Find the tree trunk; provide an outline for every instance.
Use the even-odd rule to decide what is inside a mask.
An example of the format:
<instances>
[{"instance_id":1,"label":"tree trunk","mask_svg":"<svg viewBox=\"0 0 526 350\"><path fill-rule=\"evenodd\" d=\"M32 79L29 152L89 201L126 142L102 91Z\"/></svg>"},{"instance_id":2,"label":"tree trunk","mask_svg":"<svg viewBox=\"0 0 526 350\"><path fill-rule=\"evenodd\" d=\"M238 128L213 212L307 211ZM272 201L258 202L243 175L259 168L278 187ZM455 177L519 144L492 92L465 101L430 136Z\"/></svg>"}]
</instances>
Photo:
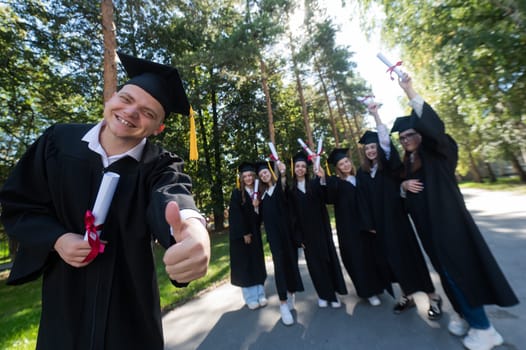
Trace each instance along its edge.
<instances>
[{"instance_id":1,"label":"tree trunk","mask_svg":"<svg viewBox=\"0 0 526 350\"><path fill-rule=\"evenodd\" d=\"M310 121L305 101L299 68L298 67L298 63L295 57L295 51L292 37L289 33L289 38L291 50L291 54L293 66L293 71L295 76L297 89L300 101L303 119L304 121L305 131L307 138L307 143L312 150L316 150L314 143Z\"/></svg>"},{"instance_id":2,"label":"tree trunk","mask_svg":"<svg viewBox=\"0 0 526 350\"><path fill-rule=\"evenodd\" d=\"M266 101L267 107L268 120L269 136L271 142L275 145L275 131L273 119L272 105L269 90L266 70L266 66L262 58L260 58L261 81Z\"/></svg>"},{"instance_id":3,"label":"tree trunk","mask_svg":"<svg viewBox=\"0 0 526 350\"><path fill-rule=\"evenodd\" d=\"M325 101L326 101L329 113L329 118L331 126L332 133L335 141L335 148L339 148L339 138L333 111L332 107L330 103L330 100L325 82L322 75L320 71L318 69L318 74L322 87L324 93Z\"/></svg>"},{"instance_id":4,"label":"tree trunk","mask_svg":"<svg viewBox=\"0 0 526 350\"><path fill-rule=\"evenodd\" d=\"M493 183L497 181L497 179L493 170L489 162L485 162L486 167L488 171L488 174L490 183Z\"/></svg>"},{"instance_id":5,"label":"tree trunk","mask_svg":"<svg viewBox=\"0 0 526 350\"><path fill-rule=\"evenodd\" d=\"M117 69L115 60L116 56L116 42L115 27L113 19L113 15L114 9L112 0L102 0L101 3L102 29L103 33L104 51L104 62L103 66L104 68L103 79L104 83L103 90L103 101L106 102L117 89Z\"/></svg>"},{"instance_id":6,"label":"tree trunk","mask_svg":"<svg viewBox=\"0 0 526 350\"><path fill-rule=\"evenodd\" d=\"M483 180L474 158L472 154L472 152L468 152L470 164L470 171L473 177L475 182L481 183L484 181Z\"/></svg>"},{"instance_id":7,"label":"tree trunk","mask_svg":"<svg viewBox=\"0 0 526 350\"><path fill-rule=\"evenodd\" d=\"M526 183L526 173L523 168L522 168L518 158L514 155L510 155L510 159L513 167L515 171L519 176L519 178L522 183Z\"/></svg>"},{"instance_id":8,"label":"tree trunk","mask_svg":"<svg viewBox=\"0 0 526 350\"><path fill-rule=\"evenodd\" d=\"M214 181L212 187L213 214L214 216L214 231L222 231L224 227L224 198L222 188L221 161L220 140L220 136L218 124L217 99L215 88L213 88L211 92L212 117L213 121L212 130L213 128L213 136L214 160ZM211 74L211 81L215 80L212 72Z\"/></svg>"}]
</instances>

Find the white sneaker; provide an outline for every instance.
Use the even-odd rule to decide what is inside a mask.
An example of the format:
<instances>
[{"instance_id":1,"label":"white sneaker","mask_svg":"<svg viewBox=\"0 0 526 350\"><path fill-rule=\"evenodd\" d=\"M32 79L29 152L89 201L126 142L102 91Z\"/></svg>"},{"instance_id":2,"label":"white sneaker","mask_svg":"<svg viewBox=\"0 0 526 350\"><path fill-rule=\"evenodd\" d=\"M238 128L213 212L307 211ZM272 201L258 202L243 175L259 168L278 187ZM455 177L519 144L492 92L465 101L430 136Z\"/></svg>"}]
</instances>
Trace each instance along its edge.
<instances>
[{"instance_id":1,"label":"white sneaker","mask_svg":"<svg viewBox=\"0 0 526 350\"><path fill-rule=\"evenodd\" d=\"M295 294L293 293L288 293L287 298L287 304L290 311L295 310Z\"/></svg>"},{"instance_id":2,"label":"white sneaker","mask_svg":"<svg viewBox=\"0 0 526 350\"><path fill-rule=\"evenodd\" d=\"M323 299L318 299L318 306L321 308L326 308L328 305L328 301Z\"/></svg>"},{"instance_id":3,"label":"white sneaker","mask_svg":"<svg viewBox=\"0 0 526 350\"><path fill-rule=\"evenodd\" d=\"M456 336L463 336L468 332L469 326L467 322L456 313L455 313L451 315L448 326L448 329L450 333Z\"/></svg>"},{"instance_id":4,"label":"white sneaker","mask_svg":"<svg viewBox=\"0 0 526 350\"><path fill-rule=\"evenodd\" d=\"M284 325L289 326L293 324L294 322L293 316L292 315L287 304L285 302L284 304L280 304L280 307L281 319Z\"/></svg>"},{"instance_id":5,"label":"white sneaker","mask_svg":"<svg viewBox=\"0 0 526 350\"><path fill-rule=\"evenodd\" d=\"M503 339L501 335L497 332L493 326L489 326L491 327L487 329L477 329L471 328L469 331L467 336L463 339L463 343L465 347L471 350L489 350L496 346L503 344Z\"/></svg>"},{"instance_id":6,"label":"white sneaker","mask_svg":"<svg viewBox=\"0 0 526 350\"><path fill-rule=\"evenodd\" d=\"M371 306L377 306L381 305L381 303L380 299L376 296L373 296L368 298L368 302L369 302Z\"/></svg>"},{"instance_id":7,"label":"white sneaker","mask_svg":"<svg viewBox=\"0 0 526 350\"><path fill-rule=\"evenodd\" d=\"M264 307L267 306L268 302L267 298L265 297L261 297L258 301L258 303L260 307Z\"/></svg>"},{"instance_id":8,"label":"white sneaker","mask_svg":"<svg viewBox=\"0 0 526 350\"><path fill-rule=\"evenodd\" d=\"M331 301L330 305L331 305L332 308L340 308L342 305L340 301L338 300L340 299L336 299L336 301Z\"/></svg>"},{"instance_id":9,"label":"white sneaker","mask_svg":"<svg viewBox=\"0 0 526 350\"><path fill-rule=\"evenodd\" d=\"M258 302L249 302L247 305L250 310L254 310L258 308L260 307L258 306L260 306Z\"/></svg>"}]
</instances>

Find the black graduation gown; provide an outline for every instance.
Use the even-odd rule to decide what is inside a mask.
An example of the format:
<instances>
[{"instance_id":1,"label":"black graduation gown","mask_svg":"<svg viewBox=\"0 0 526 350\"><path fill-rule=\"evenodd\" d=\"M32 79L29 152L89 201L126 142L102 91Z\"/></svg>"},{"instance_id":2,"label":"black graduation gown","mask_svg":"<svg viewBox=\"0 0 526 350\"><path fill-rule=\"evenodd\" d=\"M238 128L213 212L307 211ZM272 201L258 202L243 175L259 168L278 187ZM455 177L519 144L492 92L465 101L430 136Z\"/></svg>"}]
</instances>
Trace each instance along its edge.
<instances>
[{"instance_id":1,"label":"black graduation gown","mask_svg":"<svg viewBox=\"0 0 526 350\"><path fill-rule=\"evenodd\" d=\"M518 300L486 243L471 215L467 209L455 177L455 170L458 158L458 148L456 143L445 131L444 125L436 113L428 104L424 102L423 115L419 119L412 110L413 117L418 118L414 128L422 135L422 142L418 150L422 165L419 171L413 174L409 174L408 178L420 178L425 188L419 195L408 192L406 202L425 250L439 274L446 293L457 311L459 311L455 296L450 289L444 274L445 270L466 297L469 304L474 307L489 304L495 304L501 306L511 306L517 304Z\"/></svg>"},{"instance_id":2,"label":"black graduation gown","mask_svg":"<svg viewBox=\"0 0 526 350\"><path fill-rule=\"evenodd\" d=\"M262 196L260 207L262 218L274 265L274 276L279 299L283 301L287 299L287 292L291 293L304 291L304 288L298 265L298 249L293 243L288 216L287 205L284 192L279 184L282 180L278 178L278 185L276 185L271 196L266 193Z\"/></svg>"},{"instance_id":3,"label":"black graduation gown","mask_svg":"<svg viewBox=\"0 0 526 350\"><path fill-rule=\"evenodd\" d=\"M309 181L306 185L307 189L306 194L294 187L288 191L291 203L291 217L292 215L296 240L304 244L304 253L309 273L319 298L329 301L336 301L336 292L342 295L347 294L347 290L341 269L340 263L333 240L331 227L323 192L318 178Z\"/></svg>"},{"instance_id":4,"label":"black graduation gown","mask_svg":"<svg viewBox=\"0 0 526 350\"><path fill-rule=\"evenodd\" d=\"M236 188L232 193L229 208L229 244L230 258L231 280L231 284L241 287L248 287L265 284L264 283L267 276L260 228L261 222L259 214L255 212L250 195L246 190L244 194L245 199L243 203L242 191ZM243 235L252 234L252 239L250 244L245 244Z\"/></svg>"},{"instance_id":5,"label":"black graduation gown","mask_svg":"<svg viewBox=\"0 0 526 350\"><path fill-rule=\"evenodd\" d=\"M36 349L163 349L163 340L159 296L152 250L152 237L166 248L174 242L164 217L166 202L176 200L181 209L196 209L190 193L192 180L182 172L182 159L147 142L140 163L130 157L125 157L104 169L99 155L91 151L81 139L93 125L70 124L51 127L31 146L16 166L0 192L0 199L3 208L2 220L8 234L20 243L8 281L9 284L19 284L36 279L43 273L42 298L42 312ZM65 263L52 248L58 237L67 232L85 234L84 217L86 210L92 209L104 171L111 171L121 174L100 239L108 241L105 252L99 255L87 266L77 269Z\"/></svg>"},{"instance_id":6,"label":"black graduation gown","mask_svg":"<svg viewBox=\"0 0 526 350\"><path fill-rule=\"evenodd\" d=\"M337 233L342 261L354 285L357 295L362 298L366 298L382 293L385 289L392 294L390 273L383 250L375 234L364 231L360 215L358 197L358 189L352 183L334 176L326 176L327 186L327 202L335 205L334 209Z\"/></svg>"},{"instance_id":7,"label":"black graduation gown","mask_svg":"<svg viewBox=\"0 0 526 350\"><path fill-rule=\"evenodd\" d=\"M431 294L435 290L424 258L400 196L399 177L402 165L397 151L391 142L390 158L387 160L383 151L379 148L378 155L383 168L377 170L374 179L369 173L360 168L357 173L359 200L364 228L374 229L384 252L395 281L398 282L404 293L408 295L419 291Z\"/></svg>"}]
</instances>

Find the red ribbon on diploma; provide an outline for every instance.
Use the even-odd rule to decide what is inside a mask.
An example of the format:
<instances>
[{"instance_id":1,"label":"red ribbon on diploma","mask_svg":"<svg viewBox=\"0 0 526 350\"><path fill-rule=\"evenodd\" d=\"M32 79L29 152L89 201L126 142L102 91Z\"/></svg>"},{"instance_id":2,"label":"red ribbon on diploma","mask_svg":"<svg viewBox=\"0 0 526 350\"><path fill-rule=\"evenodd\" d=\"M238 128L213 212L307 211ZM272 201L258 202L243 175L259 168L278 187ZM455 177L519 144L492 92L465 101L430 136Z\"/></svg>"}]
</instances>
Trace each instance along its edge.
<instances>
[{"instance_id":1,"label":"red ribbon on diploma","mask_svg":"<svg viewBox=\"0 0 526 350\"><path fill-rule=\"evenodd\" d=\"M395 63L396 64L388 68L386 72L389 72L390 74L390 79L393 80L395 79L392 76L392 74L395 68L400 66L402 65L402 61L399 61Z\"/></svg>"},{"instance_id":2,"label":"red ribbon on diploma","mask_svg":"<svg viewBox=\"0 0 526 350\"><path fill-rule=\"evenodd\" d=\"M97 232L101 230L103 225L95 226L95 218L91 210L87 210L85 216L84 220L89 244L91 248L90 252L82 262L88 262L92 260L100 253L104 252L105 245L100 240L99 236Z\"/></svg>"},{"instance_id":3,"label":"red ribbon on diploma","mask_svg":"<svg viewBox=\"0 0 526 350\"><path fill-rule=\"evenodd\" d=\"M274 161L275 161L279 160L277 159L276 158L272 153L267 157Z\"/></svg>"},{"instance_id":4,"label":"red ribbon on diploma","mask_svg":"<svg viewBox=\"0 0 526 350\"><path fill-rule=\"evenodd\" d=\"M307 157L308 160L310 161L317 156L321 156L321 155L323 152L323 148L322 148L319 153L309 153Z\"/></svg>"}]
</instances>

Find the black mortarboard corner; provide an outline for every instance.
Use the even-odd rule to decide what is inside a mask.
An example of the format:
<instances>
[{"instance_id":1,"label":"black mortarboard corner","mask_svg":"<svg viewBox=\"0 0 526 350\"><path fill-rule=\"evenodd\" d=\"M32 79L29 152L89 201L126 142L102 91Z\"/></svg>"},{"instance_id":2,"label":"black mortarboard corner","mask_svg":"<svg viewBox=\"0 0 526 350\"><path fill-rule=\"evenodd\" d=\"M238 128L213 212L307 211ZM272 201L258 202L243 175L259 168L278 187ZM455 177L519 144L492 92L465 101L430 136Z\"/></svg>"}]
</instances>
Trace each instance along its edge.
<instances>
[{"instance_id":1,"label":"black mortarboard corner","mask_svg":"<svg viewBox=\"0 0 526 350\"><path fill-rule=\"evenodd\" d=\"M364 144L364 145L372 143L379 143L378 134L378 133L373 131L367 130L362 136L359 141L360 144Z\"/></svg>"},{"instance_id":2,"label":"black mortarboard corner","mask_svg":"<svg viewBox=\"0 0 526 350\"><path fill-rule=\"evenodd\" d=\"M307 163L308 166L312 165L312 161L311 161L306 153L300 150L292 157L292 163L294 164L299 161L303 161L303 162Z\"/></svg>"},{"instance_id":3,"label":"black mortarboard corner","mask_svg":"<svg viewBox=\"0 0 526 350\"><path fill-rule=\"evenodd\" d=\"M395 132L399 132L399 133L409 129L414 128L415 122L416 124L416 118L418 117L410 116L403 116L395 119L393 126L391 130L391 133Z\"/></svg>"},{"instance_id":4,"label":"black mortarboard corner","mask_svg":"<svg viewBox=\"0 0 526 350\"><path fill-rule=\"evenodd\" d=\"M255 165L253 163L244 161L238 167L239 174L247 171L254 172L256 171Z\"/></svg>"},{"instance_id":5,"label":"black mortarboard corner","mask_svg":"<svg viewBox=\"0 0 526 350\"><path fill-rule=\"evenodd\" d=\"M331 152L328 157L327 161L333 165L336 166L338 162L342 159L346 157L348 157L348 152L349 148L336 148L331 151Z\"/></svg>"},{"instance_id":6,"label":"black mortarboard corner","mask_svg":"<svg viewBox=\"0 0 526 350\"><path fill-rule=\"evenodd\" d=\"M257 162L256 163L256 167L255 165L258 175L261 170L266 169L270 170L272 173L272 170L268 166L273 167L273 161L259 161Z\"/></svg>"},{"instance_id":7,"label":"black mortarboard corner","mask_svg":"<svg viewBox=\"0 0 526 350\"><path fill-rule=\"evenodd\" d=\"M132 84L141 88L147 92L159 102L163 106L165 113L165 118L167 118L171 112L177 113L185 115L190 115L190 105L180 77L176 68L142 59L125 54L121 52L117 52L120 60L130 79L124 85Z\"/></svg>"}]
</instances>

